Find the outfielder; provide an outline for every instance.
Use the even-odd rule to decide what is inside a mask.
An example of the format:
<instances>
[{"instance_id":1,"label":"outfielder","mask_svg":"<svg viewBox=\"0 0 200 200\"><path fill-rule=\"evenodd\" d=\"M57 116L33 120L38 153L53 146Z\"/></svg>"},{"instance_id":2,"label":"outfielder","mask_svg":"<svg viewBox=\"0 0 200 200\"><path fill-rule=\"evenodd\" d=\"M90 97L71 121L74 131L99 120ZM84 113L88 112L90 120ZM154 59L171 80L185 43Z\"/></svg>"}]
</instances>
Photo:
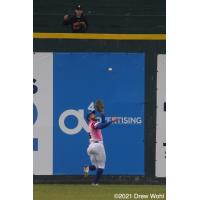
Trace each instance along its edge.
<instances>
[{"instance_id":1,"label":"outfielder","mask_svg":"<svg viewBox=\"0 0 200 200\"><path fill-rule=\"evenodd\" d=\"M103 138L102 134L101 129L108 127L111 123L117 121L117 118L112 118L112 120L111 121L107 121L105 120L105 116L102 109L100 113L101 121L102 122L99 122L97 121L95 113L96 113L95 110L90 112L87 116L88 123L89 127L89 141L90 143L88 149L87 147L87 152L90 158L92 165L84 167L84 175L87 176L90 170L91 171L95 171L96 169L96 175L93 181L92 185L98 185L101 176L102 176L105 166L106 159L106 155L103 142ZM101 110L96 109L99 111Z\"/></svg>"}]
</instances>

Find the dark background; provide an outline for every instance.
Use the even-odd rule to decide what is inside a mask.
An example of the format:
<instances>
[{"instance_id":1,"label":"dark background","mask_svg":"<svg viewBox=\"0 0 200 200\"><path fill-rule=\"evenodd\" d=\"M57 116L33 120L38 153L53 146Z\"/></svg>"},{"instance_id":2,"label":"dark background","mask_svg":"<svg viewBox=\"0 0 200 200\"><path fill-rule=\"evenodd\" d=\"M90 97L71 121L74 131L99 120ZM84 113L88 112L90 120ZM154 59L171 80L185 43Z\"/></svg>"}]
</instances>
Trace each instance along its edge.
<instances>
[{"instance_id":1,"label":"dark background","mask_svg":"<svg viewBox=\"0 0 200 200\"><path fill-rule=\"evenodd\" d=\"M34 32L70 32L71 30L63 25L63 18L64 14L73 14L75 6L79 4L83 7L88 18L89 24L89 28L88 32L94 33L98 32L99 33L165 33L166 29L165 26L166 22L165 18L166 12L165 10L166 6L166 0L78 0L80 1L72 0L34 0L34 8L33 12L34 16Z\"/></svg>"}]
</instances>

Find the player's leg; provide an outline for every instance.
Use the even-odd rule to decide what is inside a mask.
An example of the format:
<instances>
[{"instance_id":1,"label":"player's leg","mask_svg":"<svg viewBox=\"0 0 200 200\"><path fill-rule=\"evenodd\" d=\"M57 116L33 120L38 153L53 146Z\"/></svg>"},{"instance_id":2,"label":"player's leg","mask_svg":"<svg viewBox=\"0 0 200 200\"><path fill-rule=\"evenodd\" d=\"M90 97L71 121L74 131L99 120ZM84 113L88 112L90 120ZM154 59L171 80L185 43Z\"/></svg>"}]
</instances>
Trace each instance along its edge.
<instances>
[{"instance_id":1,"label":"player's leg","mask_svg":"<svg viewBox=\"0 0 200 200\"><path fill-rule=\"evenodd\" d=\"M98 147L97 154L95 155L96 163L97 163L96 166L97 166L96 175L93 182L94 184L98 184L101 177L103 173L105 166L106 159L106 155L105 150L103 144L99 144Z\"/></svg>"},{"instance_id":2,"label":"player's leg","mask_svg":"<svg viewBox=\"0 0 200 200\"><path fill-rule=\"evenodd\" d=\"M97 152L97 149L95 144L90 144L87 150L87 152L90 158L92 164L93 165L89 166L89 168L91 171L96 170L97 164L96 156Z\"/></svg>"},{"instance_id":3,"label":"player's leg","mask_svg":"<svg viewBox=\"0 0 200 200\"><path fill-rule=\"evenodd\" d=\"M97 163L96 162L95 154L96 154L95 150L95 146L91 144L90 144L87 150L87 152L90 158L92 165L86 166L84 166L84 176L88 176L89 171L93 171L96 170Z\"/></svg>"},{"instance_id":4,"label":"player's leg","mask_svg":"<svg viewBox=\"0 0 200 200\"><path fill-rule=\"evenodd\" d=\"M91 153L90 158L92 165L89 166L89 170L92 171L96 170L97 166L96 168L97 165L96 158L95 154L92 154Z\"/></svg>"},{"instance_id":5,"label":"player's leg","mask_svg":"<svg viewBox=\"0 0 200 200\"><path fill-rule=\"evenodd\" d=\"M89 173L89 166L85 166L83 167L84 177L87 177Z\"/></svg>"}]
</instances>

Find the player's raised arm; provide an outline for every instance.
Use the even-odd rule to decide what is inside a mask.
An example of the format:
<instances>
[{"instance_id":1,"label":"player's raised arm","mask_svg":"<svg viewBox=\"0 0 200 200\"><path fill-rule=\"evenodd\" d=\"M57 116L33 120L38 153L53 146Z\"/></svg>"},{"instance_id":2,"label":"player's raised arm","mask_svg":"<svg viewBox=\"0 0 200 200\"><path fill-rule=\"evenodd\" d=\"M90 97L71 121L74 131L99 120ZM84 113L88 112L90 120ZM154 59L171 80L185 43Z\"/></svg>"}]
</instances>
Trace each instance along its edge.
<instances>
[{"instance_id":1,"label":"player's raised arm","mask_svg":"<svg viewBox=\"0 0 200 200\"><path fill-rule=\"evenodd\" d=\"M101 122L97 122L94 124L94 128L97 129L102 129L107 127L114 122L117 121L117 118L113 118L109 121L107 121L106 122L104 113L100 113L101 117Z\"/></svg>"},{"instance_id":2,"label":"player's raised arm","mask_svg":"<svg viewBox=\"0 0 200 200\"><path fill-rule=\"evenodd\" d=\"M96 122L93 127L96 129L102 129L107 127L113 122L117 121L117 118L112 118L111 121L107 121L105 120L104 109L104 104L101 100L97 100L95 103L95 110L96 110L100 113L101 121L102 122Z\"/></svg>"}]
</instances>

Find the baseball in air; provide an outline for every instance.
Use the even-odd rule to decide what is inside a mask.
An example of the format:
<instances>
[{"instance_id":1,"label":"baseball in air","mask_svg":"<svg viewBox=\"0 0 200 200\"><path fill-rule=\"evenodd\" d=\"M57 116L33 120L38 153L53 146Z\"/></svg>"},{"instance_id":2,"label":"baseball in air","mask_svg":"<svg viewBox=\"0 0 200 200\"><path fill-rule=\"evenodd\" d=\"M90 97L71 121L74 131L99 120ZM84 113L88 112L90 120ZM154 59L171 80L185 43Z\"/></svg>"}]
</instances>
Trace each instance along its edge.
<instances>
[{"instance_id":1,"label":"baseball in air","mask_svg":"<svg viewBox=\"0 0 200 200\"><path fill-rule=\"evenodd\" d=\"M108 67L108 71L112 71L112 67Z\"/></svg>"}]
</instances>

